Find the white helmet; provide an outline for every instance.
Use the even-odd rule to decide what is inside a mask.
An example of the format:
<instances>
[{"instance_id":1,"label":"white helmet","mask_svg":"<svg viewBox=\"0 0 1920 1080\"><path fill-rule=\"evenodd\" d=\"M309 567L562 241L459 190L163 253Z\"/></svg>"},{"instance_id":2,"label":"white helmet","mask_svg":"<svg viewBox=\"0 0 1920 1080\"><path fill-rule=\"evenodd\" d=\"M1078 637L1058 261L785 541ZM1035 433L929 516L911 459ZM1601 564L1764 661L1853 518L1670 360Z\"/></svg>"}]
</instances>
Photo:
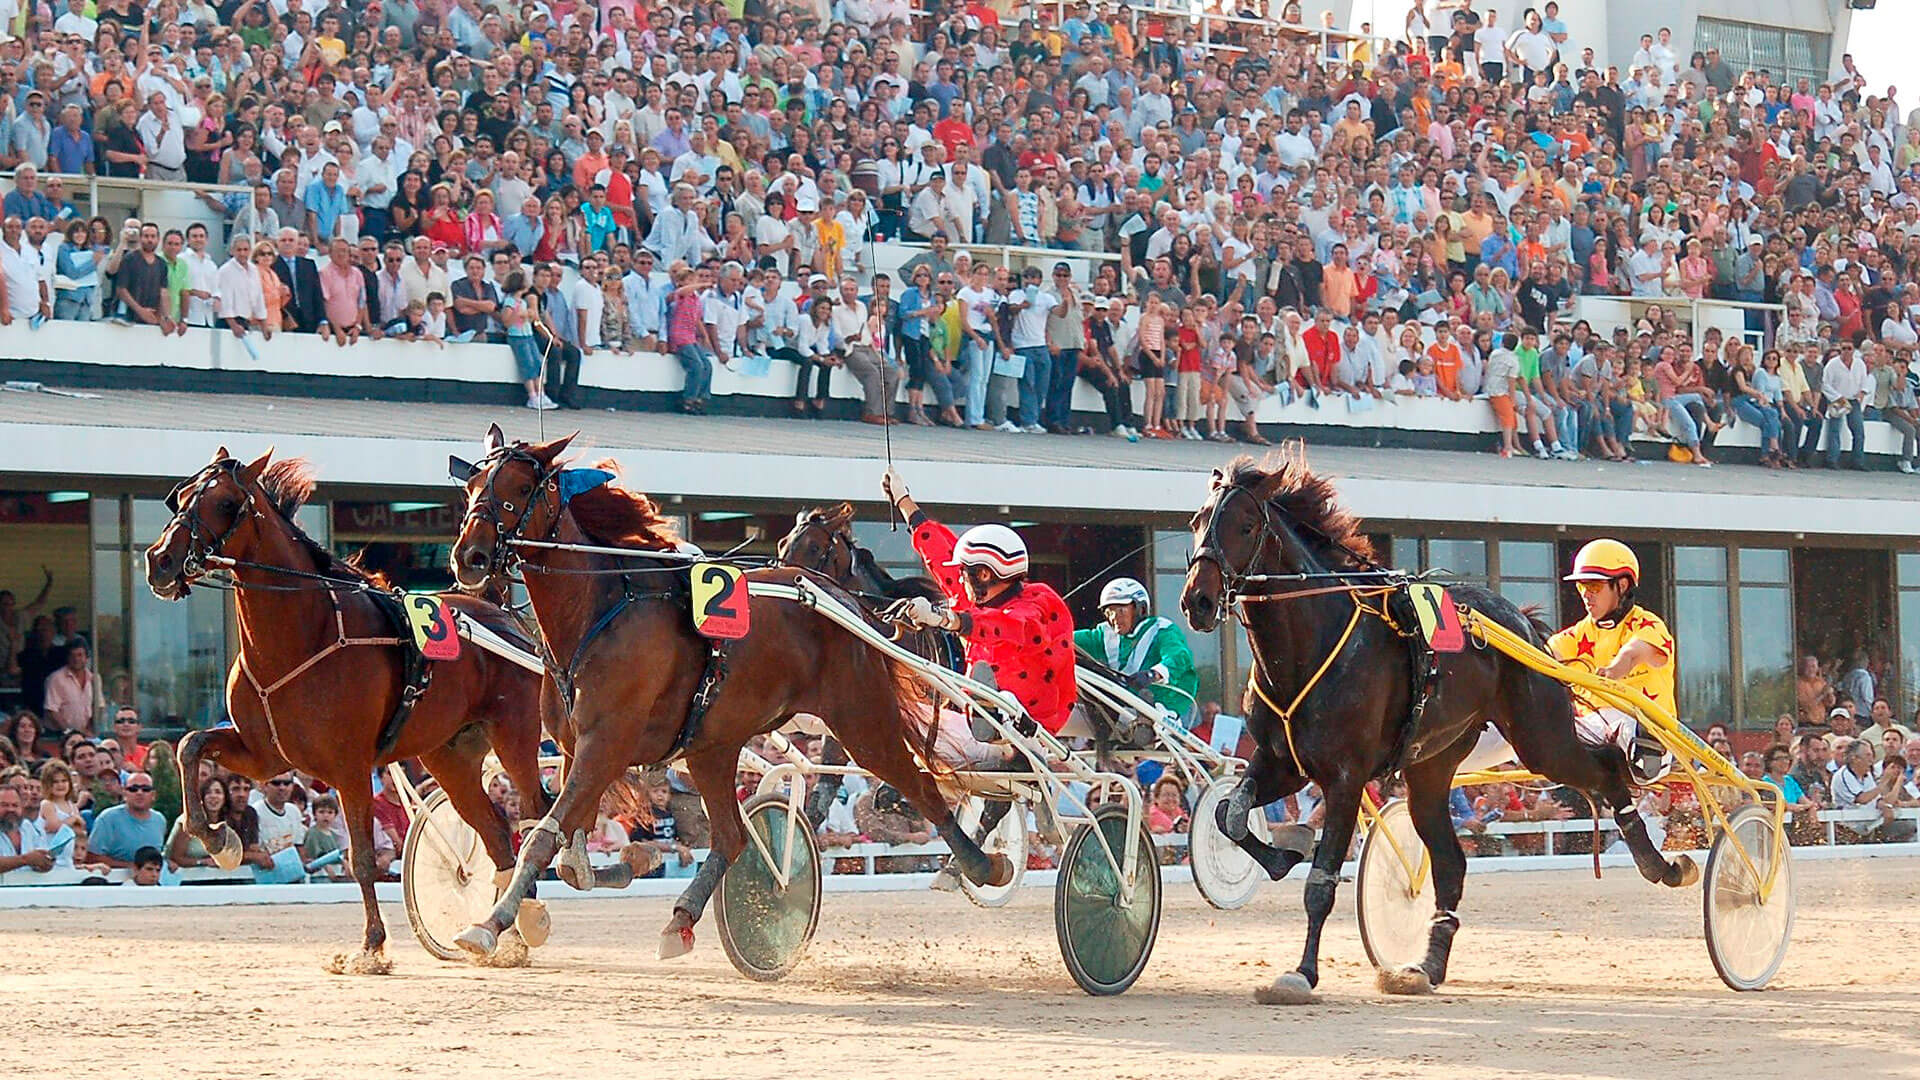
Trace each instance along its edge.
<instances>
[{"instance_id":1,"label":"white helmet","mask_svg":"<svg viewBox=\"0 0 1920 1080\"><path fill-rule=\"evenodd\" d=\"M1030 567L1027 547L1014 530L1002 524L983 524L970 529L960 536L948 566L981 566L990 570L996 577L1007 579L1026 575Z\"/></svg>"},{"instance_id":2,"label":"white helmet","mask_svg":"<svg viewBox=\"0 0 1920 1080\"><path fill-rule=\"evenodd\" d=\"M1150 607L1150 596L1145 587L1135 579L1128 577L1121 577L1112 580L1105 585L1100 595L1098 606L1103 609L1109 606L1125 604L1136 604Z\"/></svg>"}]
</instances>

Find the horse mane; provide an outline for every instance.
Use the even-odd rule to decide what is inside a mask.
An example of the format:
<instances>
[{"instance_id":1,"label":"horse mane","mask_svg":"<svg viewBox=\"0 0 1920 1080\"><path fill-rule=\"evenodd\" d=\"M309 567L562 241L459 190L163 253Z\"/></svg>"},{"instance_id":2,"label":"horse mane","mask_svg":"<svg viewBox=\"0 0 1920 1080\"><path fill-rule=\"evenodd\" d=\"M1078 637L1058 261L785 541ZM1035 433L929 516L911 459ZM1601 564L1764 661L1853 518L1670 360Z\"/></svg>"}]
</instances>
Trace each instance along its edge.
<instances>
[{"instance_id":1,"label":"horse mane","mask_svg":"<svg viewBox=\"0 0 1920 1080\"><path fill-rule=\"evenodd\" d=\"M1533 644L1542 646L1553 635L1554 631L1545 620L1545 613L1543 608L1535 603L1520 607L1520 612L1533 632L1534 636Z\"/></svg>"},{"instance_id":2,"label":"horse mane","mask_svg":"<svg viewBox=\"0 0 1920 1080\"><path fill-rule=\"evenodd\" d=\"M675 550L679 542L677 532L652 499L644 494L606 483L577 494L566 505L576 524L592 543L612 547L626 547L653 550ZM617 463L607 460L593 463L593 467L620 474Z\"/></svg>"},{"instance_id":3,"label":"horse mane","mask_svg":"<svg viewBox=\"0 0 1920 1080\"><path fill-rule=\"evenodd\" d=\"M364 550L344 559L335 556L331 550L312 539L298 523L296 514L310 499L317 484L315 467L306 458L294 457L272 461L263 471L256 481L296 542L313 560L319 573L334 574L361 581L386 589L389 585L383 575L367 570L361 565Z\"/></svg>"},{"instance_id":4,"label":"horse mane","mask_svg":"<svg viewBox=\"0 0 1920 1080\"><path fill-rule=\"evenodd\" d=\"M1362 531L1362 521L1340 504L1337 491L1331 478L1312 471L1298 442L1257 461L1246 454L1236 458L1225 469L1228 484L1247 489L1263 501L1272 501L1304 530L1300 539L1333 569L1366 569L1375 556L1371 540Z\"/></svg>"}]
</instances>

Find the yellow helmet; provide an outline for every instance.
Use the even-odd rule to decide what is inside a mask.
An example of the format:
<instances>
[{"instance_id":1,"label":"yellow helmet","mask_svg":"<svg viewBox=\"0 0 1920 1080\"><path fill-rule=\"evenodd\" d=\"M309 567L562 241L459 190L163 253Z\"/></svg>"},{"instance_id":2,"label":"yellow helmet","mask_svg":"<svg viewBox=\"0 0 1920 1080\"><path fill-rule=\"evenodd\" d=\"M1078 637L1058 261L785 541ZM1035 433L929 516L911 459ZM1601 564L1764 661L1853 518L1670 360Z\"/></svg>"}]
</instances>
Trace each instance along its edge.
<instances>
[{"instance_id":1,"label":"yellow helmet","mask_svg":"<svg viewBox=\"0 0 1920 1080\"><path fill-rule=\"evenodd\" d=\"M1589 541L1574 557L1572 571L1562 579L1572 581L1592 581L1609 580L1623 576L1628 578L1631 584L1637 587L1640 571L1638 560L1632 550L1622 542L1607 537Z\"/></svg>"}]
</instances>

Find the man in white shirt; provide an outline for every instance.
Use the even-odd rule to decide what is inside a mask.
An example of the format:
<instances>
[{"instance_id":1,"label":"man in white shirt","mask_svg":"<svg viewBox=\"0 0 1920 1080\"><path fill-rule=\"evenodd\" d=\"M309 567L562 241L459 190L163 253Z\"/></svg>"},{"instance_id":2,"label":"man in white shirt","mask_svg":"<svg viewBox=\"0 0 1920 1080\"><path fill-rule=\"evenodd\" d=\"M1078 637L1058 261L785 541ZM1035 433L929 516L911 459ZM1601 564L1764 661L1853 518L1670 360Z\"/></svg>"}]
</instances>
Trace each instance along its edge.
<instances>
[{"instance_id":1,"label":"man in white shirt","mask_svg":"<svg viewBox=\"0 0 1920 1080\"><path fill-rule=\"evenodd\" d=\"M404 171L405 161L395 164L392 139L383 133L374 137L370 152L358 162L346 195L358 203L363 212L362 233L383 240L388 230L390 204L397 190L399 172ZM519 201L510 202L502 201L498 205L511 207L520 205Z\"/></svg>"},{"instance_id":2,"label":"man in white shirt","mask_svg":"<svg viewBox=\"0 0 1920 1080\"><path fill-rule=\"evenodd\" d=\"M740 352L741 331L751 316L746 307L744 289L744 272L739 263L730 261L722 267L714 287L703 297L703 319L711 329L717 360L721 365L729 365L732 358Z\"/></svg>"},{"instance_id":3,"label":"man in white shirt","mask_svg":"<svg viewBox=\"0 0 1920 1080\"><path fill-rule=\"evenodd\" d=\"M243 337L252 328L259 327L265 332L266 305L260 275L251 258L252 238L237 234L230 242L230 258L222 264L216 274L215 291L219 316L237 336Z\"/></svg>"},{"instance_id":4,"label":"man in white shirt","mask_svg":"<svg viewBox=\"0 0 1920 1080\"><path fill-rule=\"evenodd\" d=\"M188 267L188 283L182 297L183 306L182 319L187 325L211 329L215 324L215 304L218 297L218 266L207 252L208 230L204 224L196 222L189 226L186 232L186 248L179 257Z\"/></svg>"},{"instance_id":5,"label":"man in white shirt","mask_svg":"<svg viewBox=\"0 0 1920 1080\"><path fill-rule=\"evenodd\" d=\"M1023 273L1024 288L1015 292L1007 303L1015 312L1009 343L1024 362L1020 381L1019 426L1028 434L1042 434L1047 430L1041 423L1041 407L1046 398L1051 381L1051 357L1046 338L1047 315L1059 302L1058 297L1042 288L1043 274L1038 266L1028 266Z\"/></svg>"},{"instance_id":6,"label":"man in white shirt","mask_svg":"<svg viewBox=\"0 0 1920 1080\"><path fill-rule=\"evenodd\" d=\"M184 137L178 118L170 108L164 94L155 91L149 98L149 109L140 115L135 126L147 157L147 178L180 181L186 180L184 169L185 156Z\"/></svg>"},{"instance_id":7,"label":"man in white shirt","mask_svg":"<svg viewBox=\"0 0 1920 1080\"><path fill-rule=\"evenodd\" d=\"M1827 469L1840 468L1840 435L1843 424L1850 434L1850 460L1847 467L1857 471L1865 471L1864 424L1864 408L1874 383L1869 367L1858 350L1844 348L1835 352L1827 361L1822 372L1821 393L1827 400L1824 436L1827 444L1826 455Z\"/></svg>"},{"instance_id":8,"label":"man in white shirt","mask_svg":"<svg viewBox=\"0 0 1920 1080\"><path fill-rule=\"evenodd\" d=\"M869 424L884 425L892 422L889 390L897 385L890 376L890 364L874 347L867 305L858 299L858 283L851 277L842 277L838 299L834 304L831 316L832 327L846 348L845 368L862 384L864 398L862 421Z\"/></svg>"},{"instance_id":9,"label":"man in white shirt","mask_svg":"<svg viewBox=\"0 0 1920 1080\"><path fill-rule=\"evenodd\" d=\"M420 236L412 240L412 256L400 270L405 285L406 301L409 305L417 302L424 306L429 294L435 293L451 301L451 284L445 266L432 259L434 244L430 237Z\"/></svg>"},{"instance_id":10,"label":"man in white shirt","mask_svg":"<svg viewBox=\"0 0 1920 1080\"><path fill-rule=\"evenodd\" d=\"M297 847L306 834L306 828L300 807L289 799L296 780L291 772L285 772L271 779L254 793L251 803L258 820L258 844L268 855L273 856L284 850Z\"/></svg>"},{"instance_id":11,"label":"man in white shirt","mask_svg":"<svg viewBox=\"0 0 1920 1080\"><path fill-rule=\"evenodd\" d=\"M15 321L51 317L51 295L44 278L40 275L38 257L27 249L23 224L17 216L10 216L0 223L0 282L4 283L0 293L0 326L12 326Z\"/></svg>"},{"instance_id":12,"label":"man in white shirt","mask_svg":"<svg viewBox=\"0 0 1920 1080\"><path fill-rule=\"evenodd\" d=\"M567 295L576 324L580 352L583 358L590 355L603 344L601 330L604 308L604 295L602 289L602 271L604 255L594 254L583 259L576 279Z\"/></svg>"}]
</instances>

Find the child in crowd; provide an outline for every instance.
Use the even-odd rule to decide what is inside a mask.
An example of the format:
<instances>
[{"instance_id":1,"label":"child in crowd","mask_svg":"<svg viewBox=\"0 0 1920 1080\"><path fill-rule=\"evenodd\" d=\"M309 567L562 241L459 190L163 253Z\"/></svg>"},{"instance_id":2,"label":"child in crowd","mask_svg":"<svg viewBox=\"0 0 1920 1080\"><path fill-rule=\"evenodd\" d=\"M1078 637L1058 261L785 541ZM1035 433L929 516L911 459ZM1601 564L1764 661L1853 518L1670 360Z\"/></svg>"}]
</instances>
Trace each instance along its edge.
<instances>
[{"instance_id":1,"label":"child in crowd","mask_svg":"<svg viewBox=\"0 0 1920 1080\"><path fill-rule=\"evenodd\" d=\"M314 796L311 805L313 824L307 831L300 845L300 854L310 873L316 873L331 881L347 880L348 872L343 859L337 858L316 869L314 864L330 854L341 850L337 829L339 806L337 797L329 793Z\"/></svg>"},{"instance_id":2,"label":"child in crowd","mask_svg":"<svg viewBox=\"0 0 1920 1080\"><path fill-rule=\"evenodd\" d=\"M1203 371L1199 314L1197 308L1189 307L1182 312L1176 341L1178 402L1178 437L1199 442L1203 437L1194 425L1202 416L1201 389L1205 380Z\"/></svg>"},{"instance_id":3,"label":"child in crowd","mask_svg":"<svg viewBox=\"0 0 1920 1080\"><path fill-rule=\"evenodd\" d=\"M423 338L434 342L444 348L448 332L447 301L445 295L436 291L429 293L426 299L426 309L421 319L419 335Z\"/></svg>"},{"instance_id":4,"label":"child in crowd","mask_svg":"<svg viewBox=\"0 0 1920 1080\"><path fill-rule=\"evenodd\" d=\"M1166 429L1164 411L1166 364L1166 335L1167 319L1171 309L1158 295L1148 297L1138 324L1139 352L1139 369L1144 391L1143 410L1143 434L1150 438L1163 439L1172 437Z\"/></svg>"}]
</instances>

